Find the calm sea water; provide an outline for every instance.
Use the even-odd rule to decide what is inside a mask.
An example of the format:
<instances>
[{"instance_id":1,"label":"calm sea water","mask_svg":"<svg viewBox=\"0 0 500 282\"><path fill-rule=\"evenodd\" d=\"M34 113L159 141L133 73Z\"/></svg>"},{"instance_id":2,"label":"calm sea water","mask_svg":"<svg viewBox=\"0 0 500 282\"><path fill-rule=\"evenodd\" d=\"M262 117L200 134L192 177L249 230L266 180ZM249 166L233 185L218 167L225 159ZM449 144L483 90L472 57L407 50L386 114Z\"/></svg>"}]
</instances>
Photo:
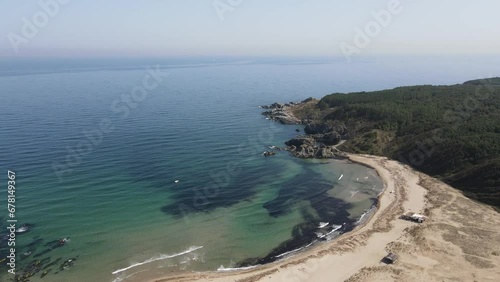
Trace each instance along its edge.
<instances>
[{"instance_id":1,"label":"calm sea water","mask_svg":"<svg viewBox=\"0 0 500 282\"><path fill-rule=\"evenodd\" d=\"M16 214L18 224L29 223L34 225L30 232L17 235L17 273L42 266L31 281L119 281L138 280L178 271L222 270L271 262L322 238L332 239L340 232L350 231L372 206L383 185L372 169L343 161L333 160L323 161L294 159L285 152L266 159L260 155L270 145L282 146L284 141L296 135L297 126L284 126L270 122L260 115L259 105L301 100L310 96L319 97L332 92L372 90L412 84L449 84L500 73L497 65L488 60L477 60L473 66L464 61L426 59L382 59L378 58L347 64L342 61L303 60L299 61L280 60L164 61L40 61L2 62L0 69L0 166L3 182L0 191L1 206L7 207L7 170L16 171ZM143 83L148 74L147 65L154 69L157 63L161 66L161 83L130 101L130 93ZM6 230L7 212L5 207L0 214L2 230ZM62 270L61 265L69 259L76 259L73 266ZM6 241L2 240L0 251L3 258L7 255ZM2 263L1 281L11 278ZM61 247L56 241L67 237L70 241ZM329 224L319 229L320 222Z\"/></svg>"}]
</instances>

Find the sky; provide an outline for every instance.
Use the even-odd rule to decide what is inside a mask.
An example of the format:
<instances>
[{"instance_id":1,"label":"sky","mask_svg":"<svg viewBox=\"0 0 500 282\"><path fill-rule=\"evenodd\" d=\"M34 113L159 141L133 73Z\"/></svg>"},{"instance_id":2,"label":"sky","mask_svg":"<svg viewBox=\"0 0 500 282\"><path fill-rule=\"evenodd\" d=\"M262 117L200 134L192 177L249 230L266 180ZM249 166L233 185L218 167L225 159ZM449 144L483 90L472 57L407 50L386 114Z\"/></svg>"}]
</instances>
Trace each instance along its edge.
<instances>
[{"instance_id":1,"label":"sky","mask_svg":"<svg viewBox=\"0 0 500 282\"><path fill-rule=\"evenodd\" d=\"M500 55L500 0L374 0L370 1L352 0L174 0L0 0L0 57L60 56L64 57L165 56L338 56L345 54L435 54L491 54Z\"/></svg>"}]
</instances>

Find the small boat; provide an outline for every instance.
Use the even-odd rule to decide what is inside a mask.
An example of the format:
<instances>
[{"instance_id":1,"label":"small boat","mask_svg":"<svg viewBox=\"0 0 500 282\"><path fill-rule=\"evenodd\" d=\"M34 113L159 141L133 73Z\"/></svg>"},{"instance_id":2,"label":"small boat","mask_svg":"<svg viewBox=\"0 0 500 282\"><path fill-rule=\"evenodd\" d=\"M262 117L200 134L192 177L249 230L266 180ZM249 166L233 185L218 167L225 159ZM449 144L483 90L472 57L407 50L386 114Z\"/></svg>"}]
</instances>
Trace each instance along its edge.
<instances>
[{"instance_id":1,"label":"small boat","mask_svg":"<svg viewBox=\"0 0 500 282\"><path fill-rule=\"evenodd\" d=\"M337 179L340 180L343 178L344 174L343 174Z\"/></svg>"},{"instance_id":2,"label":"small boat","mask_svg":"<svg viewBox=\"0 0 500 282\"><path fill-rule=\"evenodd\" d=\"M176 180L173 182L178 183L179 183L179 180Z\"/></svg>"},{"instance_id":3,"label":"small boat","mask_svg":"<svg viewBox=\"0 0 500 282\"><path fill-rule=\"evenodd\" d=\"M323 228L327 226L328 226L329 222L320 222L319 224L319 228Z\"/></svg>"}]
</instances>

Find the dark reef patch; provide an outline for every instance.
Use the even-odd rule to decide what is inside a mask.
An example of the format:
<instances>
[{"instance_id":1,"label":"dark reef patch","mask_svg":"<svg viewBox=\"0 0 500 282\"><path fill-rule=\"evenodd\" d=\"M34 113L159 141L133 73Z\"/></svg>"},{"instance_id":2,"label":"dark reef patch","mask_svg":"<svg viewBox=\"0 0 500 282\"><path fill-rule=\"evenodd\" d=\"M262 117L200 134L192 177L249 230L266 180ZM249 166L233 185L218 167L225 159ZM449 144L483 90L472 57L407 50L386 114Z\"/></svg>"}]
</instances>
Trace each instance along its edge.
<instances>
[{"instance_id":1,"label":"dark reef patch","mask_svg":"<svg viewBox=\"0 0 500 282\"><path fill-rule=\"evenodd\" d=\"M249 199L255 195L257 186L261 183L261 179L258 175L261 168L257 167L247 167L242 169L243 172L233 177L230 176L227 172L223 172L213 178L207 183L197 183L197 181L193 181L173 188L173 196L175 203L163 206L161 210L165 213L177 216L183 216L191 213L202 212L210 212L217 208L231 206L245 200Z\"/></svg>"},{"instance_id":2,"label":"dark reef patch","mask_svg":"<svg viewBox=\"0 0 500 282\"><path fill-rule=\"evenodd\" d=\"M320 222L329 222L330 224L341 225L337 232L344 233L350 231L355 227L356 221L349 218L350 214L346 211L352 206L350 204L342 200L330 197L326 192L333 187L328 182L321 182L311 186L310 179L312 178L319 179L320 175L312 171L306 171L287 183L283 184L276 198L264 204L270 215L276 217L289 212L291 206L300 201L308 201L313 209L303 208L300 210L305 221L293 227L291 238L282 243L271 251L266 256L258 258L249 258L239 262L236 267L244 267L253 265L269 263L280 259L283 254L296 250L315 242L319 240L317 233ZM328 231L334 230L330 225ZM292 194L290 191L296 191Z\"/></svg>"}]
</instances>

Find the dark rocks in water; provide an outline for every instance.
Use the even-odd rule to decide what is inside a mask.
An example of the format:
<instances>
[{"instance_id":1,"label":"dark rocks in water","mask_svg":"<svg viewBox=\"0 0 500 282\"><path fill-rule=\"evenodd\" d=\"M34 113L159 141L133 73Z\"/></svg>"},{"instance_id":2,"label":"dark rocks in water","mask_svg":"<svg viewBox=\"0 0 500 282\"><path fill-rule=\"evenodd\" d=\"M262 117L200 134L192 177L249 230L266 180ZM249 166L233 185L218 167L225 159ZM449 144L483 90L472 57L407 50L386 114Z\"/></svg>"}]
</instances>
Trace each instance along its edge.
<instances>
[{"instance_id":1,"label":"dark rocks in water","mask_svg":"<svg viewBox=\"0 0 500 282\"><path fill-rule=\"evenodd\" d=\"M48 270L43 271L40 277L41 278L45 277L46 275L52 271L52 269L48 269Z\"/></svg>"},{"instance_id":2,"label":"dark rocks in water","mask_svg":"<svg viewBox=\"0 0 500 282\"><path fill-rule=\"evenodd\" d=\"M47 248L47 249L34 255L34 258L42 256L50 252L55 249L65 246L69 240L69 238L61 238L63 239L54 240L49 242L44 245L49 248Z\"/></svg>"},{"instance_id":3,"label":"dark rocks in water","mask_svg":"<svg viewBox=\"0 0 500 282\"><path fill-rule=\"evenodd\" d=\"M272 110L263 112L262 114L271 120L278 121L283 124L300 124L301 122L300 120L295 117L292 113L281 109L277 110Z\"/></svg>"},{"instance_id":4,"label":"dark rocks in water","mask_svg":"<svg viewBox=\"0 0 500 282\"><path fill-rule=\"evenodd\" d=\"M63 262L59 268L60 271L68 269L73 266L76 260L76 258L71 258Z\"/></svg>"},{"instance_id":5,"label":"dark rocks in water","mask_svg":"<svg viewBox=\"0 0 500 282\"><path fill-rule=\"evenodd\" d=\"M318 122L306 120L300 120L294 116L291 109L296 106L313 101L313 98L309 98L299 103L288 103L286 104L274 103L268 106L261 107L269 110L262 113L265 116L272 120L280 122L284 124L307 124L303 131L308 135L302 136L298 136L286 142L287 150L294 156L300 158L329 158L341 156L336 148L332 146L339 144L340 140L348 137L349 133L344 123L335 121L322 122ZM268 156L273 154L265 152L264 155ZM296 132L300 132L300 129L296 129Z\"/></svg>"},{"instance_id":6,"label":"dark rocks in water","mask_svg":"<svg viewBox=\"0 0 500 282\"><path fill-rule=\"evenodd\" d=\"M28 248L35 247L43 242L43 239L39 238L37 238L35 239L27 245Z\"/></svg>"},{"instance_id":7,"label":"dark rocks in water","mask_svg":"<svg viewBox=\"0 0 500 282\"><path fill-rule=\"evenodd\" d=\"M273 151L283 151L288 149L280 147L274 146L268 146L269 149Z\"/></svg>"},{"instance_id":8,"label":"dark rocks in water","mask_svg":"<svg viewBox=\"0 0 500 282\"><path fill-rule=\"evenodd\" d=\"M44 265L50 261L50 258L45 258L41 260L35 260L30 263L23 269L21 274L16 275L15 280L16 281L29 281L29 278L33 276L42 270L43 265Z\"/></svg>"},{"instance_id":9,"label":"dark rocks in water","mask_svg":"<svg viewBox=\"0 0 500 282\"><path fill-rule=\"evenodd\" d=\"M266 157L271 156L277 155L276 154L276 152L274 151L265 151L262 155Z\"/></svg>"},{"instance_id":10,"label":"dark rocks in water","mask_svg":"<svg viewBox=\"0 0 500 282\"><path fill-rule=\"evenodd\" d=\"M69 243L69 237L65 238L63 238L59 239L58 244L60 246L64 246L68 241Z\"/></svg>"},{"instance_id":11,"label":"dark rocks in water","mask_svg":"<svg viewBox=\"0 0 500 282\"><path fill-rule=\"evenodd\" d=\"M50 241L45 244L45 246L52 246L57 244L59 240L52 240L54 241Z\"/></svg>"},{"instance_id":12,"label":"dark rocks in water","mask_svg":"<svg viewBox=\"0 0 500 282\"><path fill-rule=\"evenodd\" d=\"M38 253L33 256L35 258L40 257L52 251L53 249L54 248L49 248L45 250Z\"/></svg>"},{"instance_id":13,"label":"dark rocks in water","mask_svg":"<svg viewBox=\"0 0 500 282\"><path fill-rule=\"evenodd\" d=\"M54 261L51 262L44 266L42 270L44 270L54 265L59 263L62 259L62 257L60 257Z\"/></svg>"},{"instance_id":14,"label":"dark rocks in water","mask_svg":"<svg viewBox=\"0 0 500 282\"><path fill-rule=\"evenodd\" d=\"M38 247L43 241L43 239L39 238L32 240L26 247L27 247L26 253L25 251L24 256L26 256L26 257L30 255L34 252L35 252Z\"/></svg>"},{"instance_id":15,"label":"dark rocks in water","mask_svg":"<svg viewBox=\"0 0 500 282\"><path fill-rule=\"evenodd\" d=\"M261 114L267 117L267 118L271 120L278 121L283 124L300 124L301 122L300 120L296 118L290 110L292 106L297 105L295 104L288 103L286 104L281 104L276 102L268 106L261 106L261 108L265 109L269 109Z\"/></svg>"},{"instance_id":16,"label":"dark rocks in water","mask_svg":"<svg viewBox=\"0 0 500 282\"><path fill-rule=\"evenodd\" d=\"M319 221L309 214L303 211L303 215L306 221L295 226L292 231L292 238L282 243L277 247L270 251L266 256L262 257L249 258L237 263L235 267L246 267L256 265L264 264L276 261L283 257L287 253L292 252L301 248L318 240L318 236L317 234ZM343 226L338 231L342 233L348 232L354 229L355 225L355 220L349 218L350 215L347 209L352 206L348 203L338 199L332 198L325 192L322 192L308 199L315 210L320 219L328 222L332 222Z\"/></svg>"},{"instance_id":17,"label":"dark rocks in water","mask_svg":"<svg viewBox=\"0 0 500 282\"><path fill-rule=\"evenodd\" d=\"M66 237L64 238L63 238L51 241L46 243L45 245L46 247L50 247L51 249L56 248L63 246L68 242L69 242L70 237Z\"/></svg>"}]
</instances>

